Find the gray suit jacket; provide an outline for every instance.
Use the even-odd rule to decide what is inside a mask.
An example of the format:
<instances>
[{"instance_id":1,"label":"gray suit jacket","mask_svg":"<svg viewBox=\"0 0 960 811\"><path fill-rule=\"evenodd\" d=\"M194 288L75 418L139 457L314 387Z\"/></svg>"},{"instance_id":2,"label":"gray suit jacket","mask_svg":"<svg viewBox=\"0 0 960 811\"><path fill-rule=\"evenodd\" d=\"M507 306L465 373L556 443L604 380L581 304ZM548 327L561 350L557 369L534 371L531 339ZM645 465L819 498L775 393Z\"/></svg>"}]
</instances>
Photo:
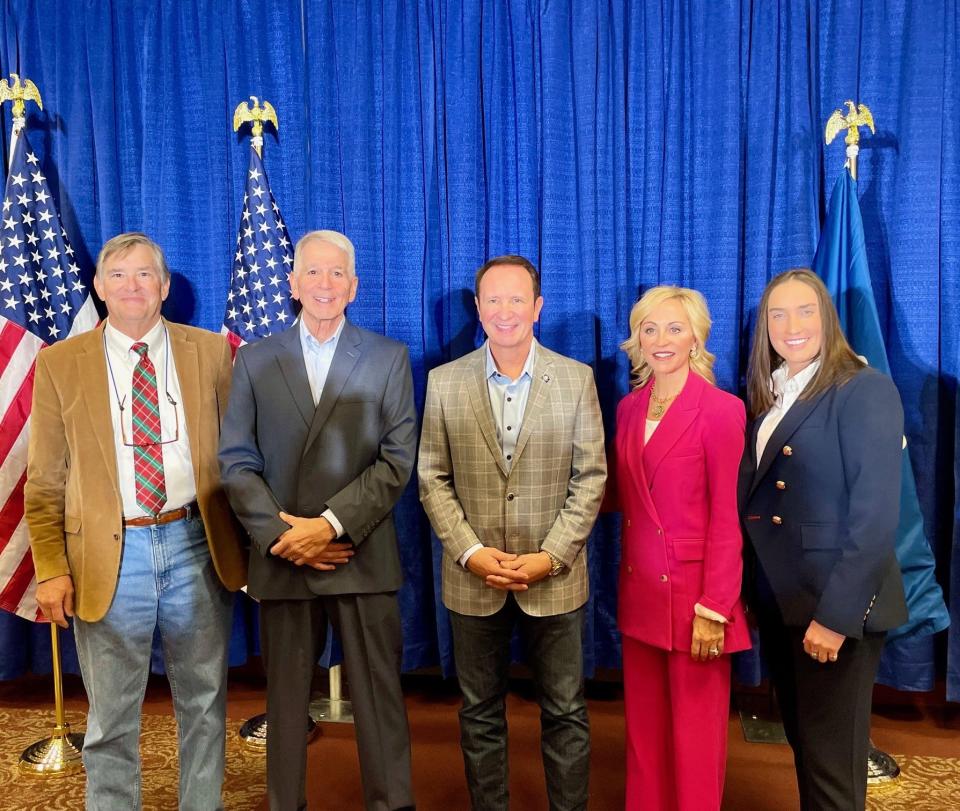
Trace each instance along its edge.
<instances>
[{"instance_id":1,"label":"gray suit jacket","mask_svg":"<svg viewBox=\"0 0 960 811\"><path fill-rule=\"evenodd\" d=\"M403 344L345 323L319 403L314 408L296 323L284 332L242 347L237 354L230 398L221 433L219 459L223 484L233 509L252 539L248 592L257 599L304 599L319 595L397 591L403 580L391 511L412 474L416 445L416 417L408 352ZM280 510L303 517L317 517L329 507L345 529L345 538L357 547L353 559L329 572L296 565L270 554L270 547L289 526L277 516Z\"/></svg>"},{"instance_id":2,"label":"gray suit jacket","mask_svg":"<svg viewBox=\"0 0 960 811\"><path fill-rule=\"evenodd\" d=\"M488 617L503 607L507 593L491 588L457 561L475 542L520 554L547 550L569 567L561 575L540 581L515 596L520 607L531 616L550 616L575 610L588 599L588 581L584 546L597 516L606 478L603 425L591 368L538 345L532 384L512 465L508 472L496 435L485 376L485 352L483 348L435 369L429 374L419 460L420 498L444 550L442 565L444 605L461 614Z\"/></svg>"}]
</instances>

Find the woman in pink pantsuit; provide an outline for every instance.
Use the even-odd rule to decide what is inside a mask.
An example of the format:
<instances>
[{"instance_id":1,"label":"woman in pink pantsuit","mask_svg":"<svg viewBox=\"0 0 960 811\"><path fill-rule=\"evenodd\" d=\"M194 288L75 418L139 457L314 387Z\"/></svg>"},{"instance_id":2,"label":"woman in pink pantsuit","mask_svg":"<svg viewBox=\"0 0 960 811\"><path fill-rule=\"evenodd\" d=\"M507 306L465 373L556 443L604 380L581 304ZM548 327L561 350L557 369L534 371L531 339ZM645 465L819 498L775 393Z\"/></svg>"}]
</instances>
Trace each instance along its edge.
<instances>
[{"instance_id":1,"label":"woman in pink pantsuit","mask_svg":"<svg viewBox=\"0 0 960 811\"><path fill-rule=\"evenodd\" d=\"M626 808L650 811L708 811L720 808L725 767L730 687L730 653L751 647L741 602L742 544L736 501L737 472L744 445L745 412L741 400L713 386L713 356L705 349L711 321L703 296L694 290L663 286L651 289L635 304L630 317L631 336L622 346L631 360L636 386L618 405L615 448L616 499L623 514L618 623L622 634L626 724Z\"/></svg>"}]
</instances>

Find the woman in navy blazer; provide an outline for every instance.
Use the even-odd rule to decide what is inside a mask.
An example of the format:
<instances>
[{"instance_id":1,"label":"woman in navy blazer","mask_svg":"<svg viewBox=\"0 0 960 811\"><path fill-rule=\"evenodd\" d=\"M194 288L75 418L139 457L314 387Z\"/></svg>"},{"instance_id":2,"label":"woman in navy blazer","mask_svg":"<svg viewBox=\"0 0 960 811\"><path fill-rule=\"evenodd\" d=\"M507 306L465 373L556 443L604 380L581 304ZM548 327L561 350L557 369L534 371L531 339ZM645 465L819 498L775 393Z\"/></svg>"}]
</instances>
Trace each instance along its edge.
<instances>
[{"instance_id":1,"label":"woman in navy blazer","mask_svg":"<svg viewBox=\"0 0 960 811\"><path fill-rule=\"evenodd\" d=\"M649 290L631 310L631 337L622 345L632 364L637 387L620 402L617 413L615 493L623 514L618 623L622 634L626 727L626 808L654 811L707 811L720 808L725 767L730 685L730 652L751 647L741 602L742 542L736 507L736 476L743 447L745 415L742 401L713 386L713 356L706 347L711 317L699 292L677 287L657 287Z\"/></svg>"},{"instance_id":2,"label":"woman in navy blazer","mask_svg":"<svg viewBox=\"0 0 960 811\"><path fill-rule=\"evenodd\" d=\"M898 393L891 379L867 367L846 342L831 297L821 280L806 268L781 273L768 284L760 303L748 373L748 391L752 422L740 471L739 498L741 517L752 555L748 600L759 621L762 652L769 666L789 742L793 748L802 809L864 809L866 793L866 770L872 690L885 633L907 620L901 574L893 550L899 510L903 415Z\"/></svg>"}]
</instances>

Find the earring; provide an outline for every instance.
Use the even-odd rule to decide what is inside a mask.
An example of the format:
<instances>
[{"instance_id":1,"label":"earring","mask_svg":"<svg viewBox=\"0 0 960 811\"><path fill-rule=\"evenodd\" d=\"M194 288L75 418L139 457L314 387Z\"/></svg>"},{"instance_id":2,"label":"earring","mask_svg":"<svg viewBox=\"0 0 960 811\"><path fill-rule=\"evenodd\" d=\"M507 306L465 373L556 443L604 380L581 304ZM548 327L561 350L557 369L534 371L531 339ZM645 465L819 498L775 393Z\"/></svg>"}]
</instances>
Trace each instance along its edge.
<instances>
[{"instance_id":1,"label":"earring","mask_svg":"<svg viewBox=\"0 0 960 811\"><path fill-rule=\"evenodd\" d=\"M691 358L696 358L699 354L697 346L693 346L690 351L689 354Z\"/></svg>"}]
</instances>

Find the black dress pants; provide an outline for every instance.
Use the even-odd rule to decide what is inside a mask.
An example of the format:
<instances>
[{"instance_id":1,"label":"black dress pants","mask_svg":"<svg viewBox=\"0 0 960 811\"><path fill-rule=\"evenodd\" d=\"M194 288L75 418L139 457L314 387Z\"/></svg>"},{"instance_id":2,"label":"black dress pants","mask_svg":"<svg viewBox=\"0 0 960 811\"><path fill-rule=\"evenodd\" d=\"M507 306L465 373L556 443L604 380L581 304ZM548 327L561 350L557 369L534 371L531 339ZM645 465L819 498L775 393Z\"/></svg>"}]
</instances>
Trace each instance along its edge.
<instances>
[{"instance_id":1,"label":"black dress pants","mask_svg":"<svg viewBox=\"0 0 960 811\"><path fill-rule=\"evenodd\" d=\"M804 651L802 642L807 628L785 627L776 606L767 605L758 609L762 654L768 665L780 707L787 738L793 750L802 811L862 811L865 807L870 721L873 690L885 633L868 633L860 640L846 638L835 662L820 663Z\"/></svg>"}]
</instances>

